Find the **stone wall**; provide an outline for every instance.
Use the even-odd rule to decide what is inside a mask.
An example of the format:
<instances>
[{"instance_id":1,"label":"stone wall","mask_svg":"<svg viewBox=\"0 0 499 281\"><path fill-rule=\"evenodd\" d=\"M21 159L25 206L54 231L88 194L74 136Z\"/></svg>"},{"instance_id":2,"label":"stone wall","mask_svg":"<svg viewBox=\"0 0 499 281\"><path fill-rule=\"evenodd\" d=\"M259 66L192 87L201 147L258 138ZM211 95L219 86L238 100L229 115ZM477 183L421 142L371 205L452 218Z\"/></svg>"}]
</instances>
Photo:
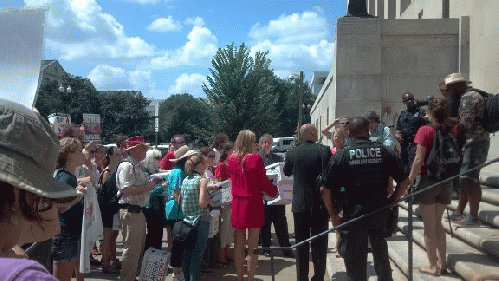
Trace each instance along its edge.
<instances>
[{"instance_id":1,"label":"stone wall","mask_svg":"<svg viewBox=\"0 0 499 281\"><path fill-rule=\"evenodd\" d=\"M363 115L367 110L374 110L380 113L383 106L390 105L393 111L398 112L404 109L401 100L401 95L406 91L412 91L416 98L422 98L439 95L437 84L438 79L452 72L456 72L459 67L459 20L453 19L429 20L397 20L349 18L340 18L337 23L337 42L334 66L312 109L311 113L313 122L321 129L338 117Z\"/></svg>"}]
</instances>

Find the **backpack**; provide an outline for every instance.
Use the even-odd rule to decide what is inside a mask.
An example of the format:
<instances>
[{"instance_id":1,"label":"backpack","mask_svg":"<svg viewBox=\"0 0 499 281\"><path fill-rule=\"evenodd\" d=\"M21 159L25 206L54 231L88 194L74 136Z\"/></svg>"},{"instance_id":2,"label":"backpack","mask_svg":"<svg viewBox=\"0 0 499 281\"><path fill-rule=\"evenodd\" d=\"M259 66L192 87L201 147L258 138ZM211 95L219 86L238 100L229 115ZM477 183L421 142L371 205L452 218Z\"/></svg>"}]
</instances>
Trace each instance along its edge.
<instances>
[{"instance_id":1,"label":"backpack","mask_svg":"<svg viewBox=\"0 0 499 281\"><path fill-rule=\"evenodd\" d=\"M484 91L472 88L470 88L466 91L475 91L479 93L485 100L485 108L483 117L481 122L487 132L492 133L499 131L499 95L495 94L491 94Z\"/></svg>"},{"instance_id":2,"label":"backpack","mask_svg":"<svg viewBox=\"0 0 499 281\"><path fill-rule=\"evenodd\" d=\"M431 125L436 132L433 141L433 146L427 160L427 175L430 180L439 181L458 174L460 170L462 158L457 140L450 132L450 125L444 131L434 125Z\"/></svg>"},{"instance_id":3,"label":"backpack","mask_svg":"<svg viewBox=\"0 0 499 281\"><path fill-rule=\"evenodd\" d=\"M107 181L103 183L97 195L99 206L102 211L111 214L117 214L120 208L119 199L117 195L116 177L116 173L115 171ZM102 179L102 173L101 176L100 182Z\"/></svg>"}]
</instances>

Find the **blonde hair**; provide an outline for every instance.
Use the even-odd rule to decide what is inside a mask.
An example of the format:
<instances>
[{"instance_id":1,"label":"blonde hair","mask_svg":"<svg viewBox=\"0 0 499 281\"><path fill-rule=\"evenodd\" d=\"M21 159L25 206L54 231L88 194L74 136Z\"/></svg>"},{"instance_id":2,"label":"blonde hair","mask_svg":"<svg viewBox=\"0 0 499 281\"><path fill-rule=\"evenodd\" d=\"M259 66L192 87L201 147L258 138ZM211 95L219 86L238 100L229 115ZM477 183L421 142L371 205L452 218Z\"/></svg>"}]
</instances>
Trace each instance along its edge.
<instances>
[{"instance_id":1,"label":"blonde hair","mask_svg":"<svg viewBox=\"0 0 499 281\"><path fill-rule=\"evenodd\" d=\"M66 163L68 159L69 154L75 152L78 147L79 143L81 146L81 142L77 139L72 137L66 137L60 140L59 152L58 155L56 168L58 169L62 169Z\"/></svg>"},{"instance_id":2,"label":"blonde hair","mask_svg":"<svg viewBox=\"0 0 499 281\"><path fill-rule=\"evenodd\" d=\"M256 142L256 137L254 133L250 130L241 130L238 135L238 136L234 145L234 153L240 157L242 159L245 155L254 153L254 145Z\"/></svg>"},{"instance_id":3,"label":"blonde hair","mask_svg":"<svg viewBox=\"0 0 499 281\"><path fill-rule=\"evenodd\" d=\"M185 164L185 173L187 176L191 176L195 171L198 166L206 161L207 161L207 157L203 154L198 152L198 153L195 154L188 159Z\"/></svg>"}]
</instances>

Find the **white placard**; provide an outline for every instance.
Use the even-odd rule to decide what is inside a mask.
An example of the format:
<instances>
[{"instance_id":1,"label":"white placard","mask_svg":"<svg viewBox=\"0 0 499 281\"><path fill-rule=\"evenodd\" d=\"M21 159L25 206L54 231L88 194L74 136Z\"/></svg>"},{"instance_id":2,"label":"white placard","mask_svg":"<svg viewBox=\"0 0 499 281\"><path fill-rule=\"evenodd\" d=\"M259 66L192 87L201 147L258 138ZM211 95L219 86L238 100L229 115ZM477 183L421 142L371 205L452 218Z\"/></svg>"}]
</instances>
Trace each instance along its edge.
<instances>
[{"instance_id":1,"label":"white placard","mask_svg":"<svg viewBox=\"0 0 499 281\"><path fill-rule=\"evenodd\" d=\"M43 37L46 14L46 9L6 9L0 11L0 97L9 100L22 104L29 108L33 107L39 83L39 76L42 57L43 45Z\"/></svg>"}]
</instances>

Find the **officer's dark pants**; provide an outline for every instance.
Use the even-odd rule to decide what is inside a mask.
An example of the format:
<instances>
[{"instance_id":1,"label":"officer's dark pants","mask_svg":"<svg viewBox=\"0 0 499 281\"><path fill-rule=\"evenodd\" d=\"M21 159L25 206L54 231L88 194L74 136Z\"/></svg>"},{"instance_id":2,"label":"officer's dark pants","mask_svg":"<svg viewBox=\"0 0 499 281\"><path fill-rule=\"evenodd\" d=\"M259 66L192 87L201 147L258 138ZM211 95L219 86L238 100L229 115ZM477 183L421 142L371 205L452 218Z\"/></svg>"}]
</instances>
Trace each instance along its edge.
<instances>
[{"instance_id":1,"label":"officer's dark pants","mask_svg":"<svg viewBox=\"0 0 499 281\"><path fill-rule=\"evenodd\" d=\"M416 150L416 145L413 143L402 143L401 146L401 158L402 162L404 165L404 170L407 174L409 172L412 166L413 161L414 161Z\"/></svg>"},{"instance_id":2,"label":"officer's dark pants","mask_svg":"<svg viewBox=\"0 0 499 281\"><path fill-rule=\"evenodd\" d=\"M265 225L261 229L260 236L261 234L262 247L271 247L271 230L272 222L274 225L275 233L276 233L279 244L282 247L290 247L289 234L287 221L285 215L285 205L265 205Z\"/></svg>"},{"instance_id":3,"label":"officer's dark pants","mask_svg":"<svg viewBox=\"0 0 499 281\"><path fill-rule=\"evenodd\" d=\"M361 222L357 223L341 231L341 235L339 248L339 252L343 257L349 281L367 281L367 267L368 239L371 243L373 252L374 266L379 281L392 281L392 275L389 260L387 243L382 233L381 226L386 218L386 214L380 214Z\"/></svg>"},{"instance_id":4,"label":"officer's dark pants","mask_svg":"<svg viewBox=\"0 0 499 281\"><path fill-rule=\"evenodd\" d=\"M326 267L326 260L328 240L328 236L325 235L311 242L297 248L296 264L297 272L297 281L308 281L309 267L309 261L310 243L311 245L312 260L314 267L314 275L311 280L314 281L323 281ZM324 231L328 228L328 221L323 219L314 218L311 216L311 212L293 212L294 221L295 237L297 243L307 239L314 235L318 234ZM317 223L317 221L321 221L321 223ZM323 224L322 221L326 221Z\"/></svg>"}]
</instances>

